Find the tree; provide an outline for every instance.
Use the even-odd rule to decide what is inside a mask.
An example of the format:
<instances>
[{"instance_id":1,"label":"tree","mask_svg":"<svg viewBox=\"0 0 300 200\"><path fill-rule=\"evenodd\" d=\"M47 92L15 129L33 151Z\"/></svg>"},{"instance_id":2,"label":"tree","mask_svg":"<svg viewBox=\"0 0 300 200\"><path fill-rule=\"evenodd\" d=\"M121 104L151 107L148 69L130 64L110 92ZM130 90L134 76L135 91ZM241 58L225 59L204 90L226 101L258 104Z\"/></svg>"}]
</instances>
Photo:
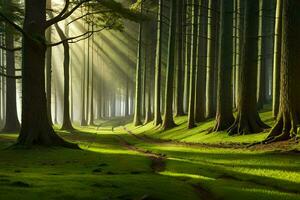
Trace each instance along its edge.
<instances>
[{"instance_id":1,"label":"tree","mask_svg":"<svg viewBox=\"0 0 300 200\"><path fill-rule=\"evenodd\" d=\"M136 74L136 81L135 100L135 107L133 124L136 126L142 125L141 117L142 107L142 58L141 54L142 50L142 40L143 28L143 24L142 21L139 25L138 47L137 54ZM143 3L141 3L141 13L143 13Z\"/></svg>"},{"instance_id":2,"label":"tree","mask_svg":"<svg viewBox=\"0 0 300 200\"><path fill-rule=\"evenodd\" d=\"M16 79L13 77L5 77L6 79L6 101L5 105L6 105L5 109L3 108L5 111L5 122L3 130L5 132L15 132L19 131L20 127L20 124L18 120L17 111L16 88ZM4 26L5 41L5 46L9 49L11 49L5 52L6 56L6 63L5 67L1 66L4 72L4 67L6 70L6 74L13 76L15 76L16 71L17 71L15 67L15 51L13 51L14 47L14 42L16 33L8 23L5 23ZM10 0L5 0L3 3L3 9L12 17L14 17L14 13L16 12L16 9L13 4L15 4Z\"/></svg>"},{"instance_id":3,"label":"tree","mask_svg":"<svg viewBox=\"0 0 300 200\"><path fill-rule=\"evenodd\" d=\"M201 122L205 120L206 118L206 71L207 49L207 27L208 29L207 22L208 16L207 7L208 1L206 0L201 0L201 6L199 7L200 11L199 17L198 36L198 58L196 72L196 80L195 85L196 83L195 92L195 122Z\"/></svg>"},{"instance_id":4,"label":"tree","mask_svg":"<svg viewBox=\"0 0 300 200\"><path fill-rule=\"evenodd\" d=\"M237 116L234 124L230 127L228 131L230 135L241 134L245 134L256 133L260 132L264 129L268 128L268 126L262 122L258 113L257 108L257 102L256 98L257 84L252 84L257 82L257 68L258 42L257 38L258 34L258 18L257 13L259 9L259 0L246 0L245 17L245 29L243 45L242 64L240 68L240 75L239 80L240 84L238 94Z\"/></svg>"},{"instance_id":5,"label":"tree","mask_svg":"<svg viewBox=\"0 0 300 200\"><path fill-rule=\"evenodd\" d=\"M277 117L279 111L280 87L280 75L281 55L281 48L282 44L281 44L282 24L282 0L277 0L276 9L276 15L275 30L274 49L275 49L274 54L273 73L273 99L272 103L273 117Z\"/></svg>"},{"instance_id":6,"label":"tree","mask_svg":"<svg viewBox=\"0 0 300 200\"><path fill-rule=\"evenodd\" d=\"M183 0L179 1L178 0L177 20L177 43L176 41L177 46L176 50L177 56L177 60L176 81L175 102L175 116L180 116L184 115L183 104L183 94L184 90L183 86L184 86L183 82L184 62L184 53L183 49L184 45L183 46L184 40L183 41L184 34L183 36L184 20L183 14L184 6L184 1Z\"/></svg>"},{"instance_id":7,"label":"tree","mask_svg":"<svg viewBox=\"0 0 300 200\"><path fill-rule=\"evenodd\" d=\"M154 125L157 126L161 124L162 123L161 110L161 77L162 53L162 35L163 15L163 9L164 5L163 4L163 0L159 0L158 9L158 15L157 32L156 51L155 73L155 81L154 108Z\"/></svg>"},{"instance_id":8,"label":"tree","mask_svg":"<svg viewBox=\"0 0 300 200\"><path fill-rule=\"evenodd\" d=\"M198 56L198 23L199 1L197 0L193 0L192 2L193 6L192 11L192 34L193 34L192 38L191 47L191 54L190 79L190 85L189 89L190 89L189 95L188 120L188 128L192 128L195 127L195 96L196 76L196 71Z\"/></svg>"},{"instance_id":9,"label":"tree","mask_svg":"<svg viewBox=\"0 0 300 200\"><path fill-rule=\"evenodd\" d=\"M70 113L70 100L69 102L70 94L70 48L69 43L67 39L67 37L64 32L59 26L56 22L55 27L57 32L60 38L63 42L64 56L63 68L64 74L64 101L63 117L63 121L61 129L64 130L72 130L74 129L71 122Z\"/></svg>"},{"instance_id":10,"label":"tree","mask_svg":"<svg viewBox=\"0 0 300 200\"><path fill-rule=\"evenodd\" d=\"M283 5L282 16L282 52L281 56L280 77L280 100L279 111L277 121L271 131L265 142L272 142L284 140L297 136L297 129L300 123L299 119L300 109L299 101L300 99L300 83L298 77L300 74L299 61L299 57L298 53L300 49L300 36L299 38L300 30L300 15L299 11L300 7L300 2L296 0L286 0L282 1Z\"/></svg>"},{"instance_id":11,"label":"tree","mask_svg":"<svg viewBox=\"0 0 300 200\"><path fill-rule=\"evenodd\" d=\"M208 29L207 58L207 73L206 94L207 98L206 103L206 107L207 117L210 118L215 116L216 109L215 100L215 75L216 65L215 67L216 61L216 55L217 33L217 24L218 18L217 16L218 0L209 0L208 13Z\"/></svg>"},{"instance_id":12,"label":"tree","mask_svg":"<svg viewBox=\"0 0 300 200\"><path fill-rule=\"evenodd\" d=\"M221 3L222 8L221 9L221 22L220 41L221 41L219 53L219 57L220 61L218 67L218 73L217 104L216 123L215 128L214 126L213 131L221 131L226 130L233 124L234 120L232 109L232 99L233 101L232 94L231 86L232 80L232 75L233 55L232 57L233 49L233 0L222 0Z\"/></svg>"},{"instance_id":13,"label":"tree","mask_svg":"<svg viewBox=\"0 0 300 200\"><path fill-rule=\"evenodd\" d=\"M174 71L174 62L175 52L176 32L176 28L177 14L176 16L177 6L178 0L172 0L170 3L170 20L169 29L168 48L167 69L166 69L165 100L165 109L163 122L162 127L164 130L172 128L176 126L176 125L173 118L173 93Z\"/></svg>"}]
</instances>

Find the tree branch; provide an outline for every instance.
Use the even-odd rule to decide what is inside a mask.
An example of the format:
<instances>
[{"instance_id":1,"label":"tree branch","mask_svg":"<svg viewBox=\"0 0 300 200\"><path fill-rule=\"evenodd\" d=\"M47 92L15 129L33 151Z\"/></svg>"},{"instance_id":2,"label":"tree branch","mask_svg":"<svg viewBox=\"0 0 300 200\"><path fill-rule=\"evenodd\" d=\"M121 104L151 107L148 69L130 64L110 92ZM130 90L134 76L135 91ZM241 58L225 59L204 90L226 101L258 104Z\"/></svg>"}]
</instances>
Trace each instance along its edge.
<instances>
[{"instance_id":1,"label":"tree branch","mask_svg":"<svg viewBox=\"0 0 300 200\"><path fill-rule=\"evenodd\" d=\"M83 39L85 39L89 38L92 34L99 32L100 32L105 29L108 29L112 26L107 26L105 27L104 27L100 29L93 31L88 31L80 35L68 38L67 38L56 43L48 44L47 43L47 47L52 47L57 46L64 43L64 42L68 41L70 43L74 43L79 41L72 41L77 39L79 39L77 38L83 37L87 35L89 35Z\"/></svg>"},{"instance_id":2,"label":"tree branch","mask_svg":"<svg viewBox=\"0 0 300 200\"><path fill-rule=\"evenodd\" d=\"M60 16L60 14L57 16L51 19L46 22L46 28L47 28L58 22L68 18L70 16L82 5L92 0L83 0L76 5L68 12L66 12Z\"/></svg>"},{"instance_id":3,"label":"tree branch","mask_svg":"<svg viewBox=\"0 0 300 200\"><path fill-rule=\"evenodd\" d=\"M23 35L27 37L27 35L25 31L22 29L24 28L22 28L11 20L1 12L0 13L0 18L4 19L4 20L18 31L22 33Z\"/></svg>"},{"instance_id":4,"label":"tree branch","mask_svg":"<svg viewBox=\"0 0 300 200\"><path fill-rule=\"evenodd\" d=\"M4 73L0 72L0 76L1 76L12 79L22 79L22 76L8 75Z\"/></svg>"},{"instance_id":5,"label":"tree branch","mask_svg":"<svg viewBox=\"0 0 300 200\"><path fill-rule=\"evenodd\" d=\"M22 47L10 48L6 47L2 45L0 45L0 49L2 49L6 51L15 52L13 51L18 51L22 50Z\"/></svg>"}]
</instances>

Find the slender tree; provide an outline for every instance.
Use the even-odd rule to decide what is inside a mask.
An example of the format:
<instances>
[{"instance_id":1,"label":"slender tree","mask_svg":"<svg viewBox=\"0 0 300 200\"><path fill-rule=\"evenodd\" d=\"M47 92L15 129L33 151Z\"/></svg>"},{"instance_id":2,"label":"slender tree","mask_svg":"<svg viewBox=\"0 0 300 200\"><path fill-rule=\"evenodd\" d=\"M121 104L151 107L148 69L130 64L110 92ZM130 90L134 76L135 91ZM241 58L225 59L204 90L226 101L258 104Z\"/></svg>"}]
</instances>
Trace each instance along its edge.
<instances>
[{"instance_id":1,"label":"slender tree","mask_svg":"<svg viewBox=\"0 0 300 200\"><path fill-rule=\"evenodd\" d=\"M193 0L192 3L193 4L192 9L192 31L193 37L192 35L191 50L191 54L190 79L190 88L189 96L188 123L188 128L192 128L195 127L195 96L196 76L196 71L198 56L198 22L199 16L198 18L199 6L199 1L197 0Z\"/></svg>"},{"instance_id":2,"label":"slender tree","mask_svg":"<svg viewBox=\"0 0 300 200\"><path fill-rule=\"evenodd\" d=\"M184 39L183 41L184 35L183 36L184 20L183 13L184 7L184 2L185 1L182 0L178 1L177 20L177 40L176 42L177 46L176 50L177 56L177 61L176 77L176 81L175 102L175 116L180 116L184 115L183 104L183 98L184 86L183 82L184 62L184 53L183 49L184 45L183 46Z\"/></svg>"},{"instance_id":3,"label":"slender tree","mask_svg":"<svg viewBox=\"0 0 300 200\"><path fill-rule=\"evenodd\" d=\"M273 117L277 117L279 111L280 87L280 75L281 55L281 45L282 23L282 0L277 0L276 9L276 20L275 29L274 50L275 48L274 55L273 74L273 99L272 103Z\"/></svg>"},{"instance_id":4,"label":"slender tree","mask_svg":"<svg viewBox=\"0 0 300 200\"><path fill-rule=\"evenodd\" d=\"M19 131L20 127L20 124L18 120L17 111L16 89L16 79L10 78L6 78L6 106L5 111L6 115L5 116L5 125L3 131L8 132L15 132ZM15 52L13 51L6 51L6 73L14 76L16 71L15 66ZM5 27L5 44L9 49L13 49L14 47L14 34L12 28L8 25L10 24L6 24ZM5 0L5 6L7 10L7 12L12 12L11 8L13 3L9 0Z\"/></svg>"},{"instance_id":5,"label":"slender tree","mask_svg":"<svg viewBox=\"0 0 300 200\"><path fill-rule=\"evenodd\" d=\"M171 1L170 2L170 20L169 29L168 48L168 52L167 67L166 71L165 98L165 109L163 122L162 127L164 130L172 128L176 126L176 125L173 118L173 93L174 71L174 67L175 69L174 62L175 51L176 33L176 28L177 14L176 16L177 6L178 0L173 0Z\"/></svg>"},{"instance_id":6,"label":"slender tree","mask_svg":"<svg viewBox=\"0 0 300 200\"><path fill-rule=\"evenodd\" d=\"M57 32L60 38L63 42L64 56L63 68L64 74L64 98L63 105L64 103L63 112L63 121L61 129L64 130L72 130L74 129L71 122L70 113L70 48L68 40L66 40L67 38L66 34L64 32L59 26L56 22L55 27Z\"/></svg>"},{"instance_id":7,"label":"slender tree","mask_svg":"<svg viewBox=\"0 0 300 200\"><path fill-rule=\"evenodd\" d=\"M157 126L161 124L162 123L161 110L161 76L162 56L162 35L163 15L163 0L159 0L158 9L158 13L157 32L156 53L155 72L155 87L154 102L154 125Z\"/></svg>"},{"instance_id":8,"label":"slender tree","mask_svg":"<svg viewBox=\"0 0 300 200\"><path fill-rule=\"evenodd\" d=\"M142 59L141 55L142 47L142 39L143 29L143 25L142 21L139 25L138 48L137 55L136 74L136 82L135 101L135 107L133 124L136 126L142 125L141 117L142 107L142 65ZM143 5L141 5L141 13L143 13Z\"/></svg>"}]
</instances>

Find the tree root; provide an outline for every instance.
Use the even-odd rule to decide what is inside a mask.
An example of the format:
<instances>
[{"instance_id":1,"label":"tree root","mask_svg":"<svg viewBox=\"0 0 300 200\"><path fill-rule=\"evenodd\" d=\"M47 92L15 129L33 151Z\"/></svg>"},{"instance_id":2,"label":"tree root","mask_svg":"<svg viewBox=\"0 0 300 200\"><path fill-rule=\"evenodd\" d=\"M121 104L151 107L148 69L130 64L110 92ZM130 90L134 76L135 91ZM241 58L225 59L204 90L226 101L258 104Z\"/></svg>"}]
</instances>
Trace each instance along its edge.
<instances>
[{"instance_id":1,"label":"tree root","mask_svg":"<svg viewBox=\"0 0 300 200\"><path fill-rule=\"evenodd\" d=\"M270 128L269 126L262 122L260 118L257 113L257 116L238 116L233 124L227 131L230 136L237 135L244 135L256 133L259 133L266 129Z\"/></svg>"}]
</instances>

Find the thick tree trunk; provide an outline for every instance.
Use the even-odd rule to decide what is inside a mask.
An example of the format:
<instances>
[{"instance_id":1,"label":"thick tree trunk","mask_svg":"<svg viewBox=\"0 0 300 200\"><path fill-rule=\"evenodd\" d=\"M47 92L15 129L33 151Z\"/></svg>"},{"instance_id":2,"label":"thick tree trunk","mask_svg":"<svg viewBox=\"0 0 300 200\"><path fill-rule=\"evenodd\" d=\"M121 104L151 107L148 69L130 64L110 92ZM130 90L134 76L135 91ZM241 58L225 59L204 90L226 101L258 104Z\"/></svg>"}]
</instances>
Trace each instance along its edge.
<instances>
[{"instance_id":1,"label":"thick tree trunk","mask_svg":"<svg viewBox=\"0 0 300 200\"><path fill-rule=\"evenodd\" d=\"M6 108L5 125L3 131L4 132L15 132L19 131L20 127L20 124L18 120L17 111L16 89L16 79L6 78ZM6 51L6 70L7 74L12 75L16 74L15 73L15 56L14 52ZM8 26L6 26L6 30L5 39L6 47L11 48L15 47L14 46L14 36Z\"/></svg>"},{"instance_id":2,"label":"thick tree trunk","mask_svg":"<svg viewBox=\"0 0 300 200\"><path fill-rule=\"evenodd\" d=\"M34 39L25 36L23 39L23 50L22 83L22 118L21 129L17 144L17 145L28 146L34 145L57 146L61 146L73 148L78 148L77 145L66 142L55 133L52 127L49 123L49 120L47 114L47 104L45 90L45 60L46 46L44 42L45 40L46 5L46 0L25 0L25 10L24 31L31 36L35 36Z\"/></svg>"},{"instance_id":3,"label":"thick tree trunk","mask_svg":"<svg viewBox=\"0 0 300 200\"><path fill-rule=\"evenodd\" d=\"M234 120L232 109L232 92L231 88L232 78L232 74L233 56L232 58L233 50L233 28L232 30L233 23L233 0L222 0L221 22L220 41L221 41L219 53L220 63L219 61L218 72L217 107L216 120L216 124L212 131L216 131L214 132L226 130L233 124Z\"/></svg>"},{"instance_id":4,"label":"thick tree trunk","mask_svg":"<svg viewBox=\"0 0 300 200\"><path fill-rule=\"evenodd\" d=\"M237 117L233 125L229 129L228 131L230 135L241 134L259 133L264 129L269 127L263 123L260 118L257 109L257 100L256 96L257 86L257 68L258 42L257 38L258 34L258 20L259 0L246 0L245 23L245 30L243 50L242 59L243 61L240 70L240 77L239 81L240 83L238 96Z\"/></svg>"},{"instance_id":5,"label":"thick tree trunk","mask_svg":"<svg viewBox=\"0 0 300 200\"><path fill-rule=\"evenodd\" d=\"M162 123L161 110L161 75L162 55L162 30L163 20L162 22L163 14L163 0L159 0L158 11L158 16L157 35L156 53L155 72L155 85L154 113L154 125L157 126L161 124Z\"/></svg>"},{"instance_id":6,"label":"thick tree trunk","mask_svg":"<svg viewBox=\"0 0 300 200\"><path fill-rule=\"evenodd\" d=\"M273 100L272 104L273 116L277 117L279 111L280 87L280 75L281 55L281 50L282 44L281 46L282 22L282 0L277 0L276 11L276 15L275 34L274 45L275 45L274 49L275 49L274 55L273 74Z\"/></svg>"},{"instance_id":7,"label":"thick tree trunk","mask_svg":"<svg viewBox=\"0 0 300 200\"><path fill-rule=\"evenodd\" d=\"M59 26L58 24L55 24L55 27L59 36L62 41L65 40L65 42L63 42L64 56L63 68L64 70L64 100L63 105L64 103L63 112L63 121L61 129L64 130L74 130L74 129L71 122L70 113L70 47L68 42L67 39L66 41L67 37L63 31Z\"/></svg>"},{"instance_id":8,"label":"thick tree trunk","mask_svg":"<svg viewBox=\"0 0 300 200\"><path fill-rule=\"evenodd\" d=\"M185 1L181 0L178 2L177 19L177 49L176 47L177 55L177 60L176 81L175 102L175 116L180 116L184 115L183 104L183 92L184 86L183 81L184 63L183 38L184 37L183 33L184 23L183 18L184 2Z\"/></svg>"},{"instance_id":9,"label":"thick tree trunk","mask_svg":"<svg viewBox=\"0 0 300 200\"><path fill-rule=\"evenodd\" d=\"M297 129L300 123L299 117L300 115L300 103L299 105L300 97L300 84L299 80L300 72L300 62L299 58L300 44L300 11L300 1L296 0L286 0L282 1L283 5L282 26L282 51L280 73L280 104L279 111L276 124L274 126L265 142L273 142L277 141L286 140L297 135Z\"/></svg>"},{"instance_id":10,"label":"thick tree trunk","mask_svg":"<svg viewBox=\"0 0 300 200\"><path fill-rule=\"evenodd\" d=\"M162 127L163 130L169 129L175 127L176 125L173 118L173 96L174 64L175 49L176 37L176 22L177 14L176 16L177 6L178 0L172 0L170 3L170 20L169 31L168 52L168 56L166 74L165 105L165 109L163 122Z\"/></svg>"},{"instance_id":11,"label":"thick tree trunk","mask_svg":"<svg viewBox=\"0 0 300 200\"><path fill-rule=\"evenodd\" d=\"M196 72L198 56L198 29L198 23L199 16L198 18L199 6L199 1L197 0L193 0L192 3L193 4L192 11L192 36L191 49L191 53L190 80L190 85L189 90L190 88L189 97L188 120L188 129L192 128L196 126L195 121L195 96L196 76Z\"/></svg>"},{"instance_id":12,"label":"thick tree trunk","mask_svg":"<svg viewBox=\"0 0 300 200\"><path fill-rule=\"evenodd\" d=\"M207 9L208 1L206 0L201 0L201 4L199 17L198 36L198 59L196 73L195 105L195 122L201 122L205 120L206 110L206 70L207 50L207 37L206 39L208 25L207 27L207 17L208 12Z\"/></svg>"}]
</instances>

